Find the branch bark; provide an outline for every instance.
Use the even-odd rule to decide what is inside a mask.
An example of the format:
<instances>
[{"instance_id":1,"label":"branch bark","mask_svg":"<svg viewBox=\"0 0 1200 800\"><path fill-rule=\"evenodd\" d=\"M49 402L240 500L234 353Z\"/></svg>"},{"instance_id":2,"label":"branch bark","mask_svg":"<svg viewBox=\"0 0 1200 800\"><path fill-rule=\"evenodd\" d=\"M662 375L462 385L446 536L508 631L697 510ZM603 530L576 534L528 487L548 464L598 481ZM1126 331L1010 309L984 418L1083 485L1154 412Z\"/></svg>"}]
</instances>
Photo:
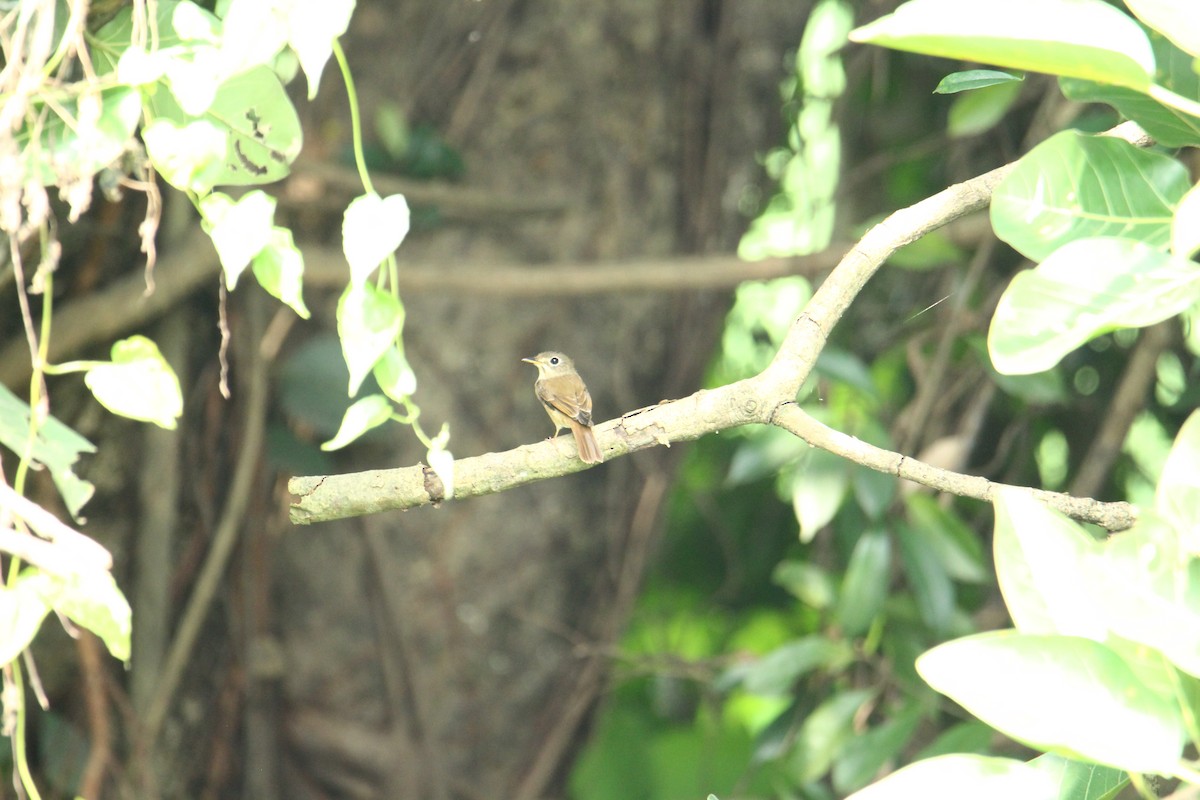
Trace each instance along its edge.
<instances>
[{"instance_id":1,"label":"branch bark","mask_svg":"<svg viewBox=\"0 0 1200 800\"><path fill-rule=\"evenodd\" d=\"M951 222L986 207L996 186L1015 166L1009 164L959 184L894 213L872 228L839 262L795 321L770 366L753 378L632 412L596 427L596 437L607 460L650 447L683 441L753 423L778 425L811 443L859 463L939 490L987 500L997 485L983 478L941 470L902 455L881 450L817 424L793 403L833 328L870 278L896 250ZM393 509L404 509L446 501L444 488L431 468L419 466L329 476L297 477L289 481L289 491L298 498L289 512L293 523L306 524ZM543 479L576 472L588 467L575 457L573 444L565 440L556 440L455 461L455 498L494 493ZM1037 490L1037 497L1071 516L1118 530L1129 527L1134 521L1133 508L1125 503L1107 503ZM1142 147L1151 140L1138 126L1126 123L1108 132Z\"/></svg>"}]
</instances>

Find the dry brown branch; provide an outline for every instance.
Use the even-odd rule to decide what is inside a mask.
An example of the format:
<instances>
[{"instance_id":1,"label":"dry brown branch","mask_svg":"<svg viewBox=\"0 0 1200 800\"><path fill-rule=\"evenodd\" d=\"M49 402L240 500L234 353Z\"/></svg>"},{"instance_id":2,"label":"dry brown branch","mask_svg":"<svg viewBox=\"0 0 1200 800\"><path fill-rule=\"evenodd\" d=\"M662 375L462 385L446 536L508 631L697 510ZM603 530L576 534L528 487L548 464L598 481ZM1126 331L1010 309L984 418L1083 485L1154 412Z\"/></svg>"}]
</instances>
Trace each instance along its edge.
<instances>
[{"instance_id":1,"label":"dry brown branch","mask_svg":"<svg viewBox=\"0 0 1200 800\"><path fill-rule=\"evenodd\" d=\"M995 485L984 479L941 470L898 454L873 450L853 438L805 422L793 401L833 328L872 275L895 250L956 219L986 207L994 188L1013 167L1008 165L949 188L910 207L897 211L870 230L833 270L795 321L770 366L753 378L634 412L597 426L595 434L607 460L653 446L694 439L704 435L752 423L779 425L829 450L837 447L850 459L937 489L987 500ZM446 500L441 482L427 466L418 466L331 476L297 477L288 486L297 499L290 512L293 523L305 524L392 509L403 509ZM458 498L489 494L542 479L579 471L586 466L575 457L572 445L562 439L455 461L455 491ZM1126 504L1110 504L1041 491L1037 496L1078 518L1108 522L1116 530L1132 524L1132 508ZM1139 128L1126 124L1109 133L1143 145L1147 137Z\"/></svg>"},{"instance_id":2,"label":"dry brown branch","mask_svg":"<svg viewBox=\"0 0 1200 800\"><path fill-rule=\"evenodd\" d=\"M401 293L418 292L511 296L559 296L635 292L681 292L731 288L746 280L765 280L796 274L813 277L831 269L848 246L838 244L814 255L746 263L731 255L648 259L613 262L545 265L511 264L461 264L449 266L436 264L400 264L399 285ZM131 274L100 291L57 309L47 358L52 362L62 361L88 346L109 342L120 335L145 325L178 303L181 298L208 282L215 287L220 265L207 236L197 229L186 241L163 256L156 271L155 291L147 296L143 273ZM347 280L348 269L342 251L326 247L304 246L307 286L340 290ZM27 382L31 371L28 343L22 339L0 349L0 385L17 386Z\"/></svg>"}]
</instances>

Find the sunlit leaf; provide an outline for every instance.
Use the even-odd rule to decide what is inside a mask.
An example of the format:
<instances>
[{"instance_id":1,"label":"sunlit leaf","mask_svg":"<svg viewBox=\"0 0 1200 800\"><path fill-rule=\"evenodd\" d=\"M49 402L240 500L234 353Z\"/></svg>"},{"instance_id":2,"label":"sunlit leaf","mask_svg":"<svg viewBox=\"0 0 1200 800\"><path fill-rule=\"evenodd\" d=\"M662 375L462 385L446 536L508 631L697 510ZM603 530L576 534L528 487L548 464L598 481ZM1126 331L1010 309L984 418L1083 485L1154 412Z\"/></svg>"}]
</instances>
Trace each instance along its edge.
<instances>
[{"instance_id":1,"label":"sunlit leaf","mask_svg":"<svg viewBox=\"0 0 1200 800\"><path fill-rule=\"evenodd\" d=\"M1077 637L1018 634L1013 631L996 631L963 638L936 647L919 658L916 668L927 682L984 721L1017 740L1037 748L1130 771L1170 774L1180 756L1186 731L1174 698L1157 694L1146 687L1121 657L1099 642Z\"/></svg>"},{"instance_id":2,"label":"sunlit leaf","mask_svg":"<svg viewBox=\"0 0 1200 800\"><path fill-rule=\"evenodd\" d=\"M356 440L366 432L387 422L393 414L393 408L388 398L382 395L374 394L362 398L353 403L346 411L337 434L330 440L321 445L322 450L330 451L342 448Z\"/></svg>"},{"instance_id":3,"label":"sunlit leaf","mask_svg":"<svg viewBox=\"0 0 1200 800\"><path fill-rule=\"evenodd\" d=\"M1025 633L1059 633L1103 640L1108 632L1103 617L1090 598L1087 561L1100 547L1076 522L1048 508L1025 491L1007 488L997 492L994 501L996 520L993 546L998 582L1016 628Z\"/></svg>"},{"instance_id":4,"label":"sunlit leaf","mask_svg":"<svg viewBox=\"0 0 1200 800\"><path fill-rule=\"evenodd\" d=\"M1193 146L1200 143L1200 118L1133 89L1074 78L1060 78L1059 84L1063 92L1069 99L1082 103L1106 103L1118 110L1125 117L1137 122L1161 145L1168 147ZM1184 97L1200 98L1200 76L1192 67L1194 57L1181 50L1161 35L1151 33L1150 37L1157 63L1156 84Z\"/></svg>"},{"instance_id":5,"label":"sunlit leaf","mask_svg":"<svg viewBox=\"0 0 1200 800\"><path fill-rule=\"evenodd\" d=\"M267 245L253 258L252 267L255 277L265 290L293 309L301 318L308 319L311 315L304 302L302 293L303 285L304 263L302 254L295 244L291 230L275 226L271 230Z\"/></svg>"},{"instance_id":6,"label":"sunlit leaf","mask_svg":"<svg viewBox=\"0 0 1200 800\"><path fill-rule=\"evenodd\" d=\"M988 347L995 369L1007 374L1028 374L1050 369L1066 355L1097 335L1121 328L1145 327L1177 315L1200 300L1200 265L1133 239L1099 237L1073 241L1060 248L1035 269L1018 273L1000 298L989 330Z\"/></svg>"},{"instance_id":7,"label":"sunlit leaf","mask_svg":"<svg viewBox=\"0 0 1200 800\"><path fill-rule=\"evenodd\" d=\"M142 421L152 422L164 428L173 430L182 414L183 400L178 378L153 341L141 336L135 336L114 343L111 350L112 362L92 367L85 375L85 383L99 402L115 414Z\"/></svg>"},{"instance_id":8,"label":"sunlit leaf","mask_svg":"<svg viewBox=\"0 0 1200 800\"><path fill-rule=\"evenodd\" d=\"M811 541L819 530L831 521L844 500L849 484L849 467L845 460L826 451L810 448L797 466L792 483L792 499L793 507L800 529L800 541Z\"/></svg>"},{"instance_id":9,"label":"sunlit leaf","mask_svg":"<svg viewBox=\"0 0 1200 800\"><path fill-rule=\"evenodd\" d=\"M27 570L10 586L0 586L0 665L6 665L29 646L51 608L44 595L44 587L51 580L48 575L32 570Z\"/></svg>"},{"instance_id":10,"label":"sunlit leaf","mask_svg":"<svg viewBox=\"0 0 1200 800\"><path fill-rule=\"evenodd\" d=\"M1161 154L1142 150L1122 140L1105 136L1089 136L1066 130L1040 144L1019 160L1015 168L995 189L991 203L991 221L998 236L1033 261L1042 261L1067 243L1084 238L1106 236L1140 240L1144 245L1167 245L1175 205L1192 185L1181 162Z\"/></svg>"},{"instance_id":11,"label":"sunlit leaf","mask_svg":"<svg viewBox=\"0 0 1200 800\"><path fill-rule=\"evenodd\" d=\"M254 190L234 201L229 196L219 192L208 195L199 204L204 227L211 237L218 253L228 288L234 290L242 272L261 251L271 243L275 227L272 223L277 200L260 190Z\"/></svg>"},{"instance_id":12,"label":"sunlit leaf","mask_svg":"<svg viewBox=\"0 0 1200 800\"><path fill-rule=\"evenodd\" d=\"M375 365L393 346L403 326L404 314L403 307L395 296L370 284L355 285L350 283L339 300L337 312L339 338L349 371L349 396L355 395L366 377L371 373Z\"/></svg>"},{"instance_id":13,"label":"sunlit leaf","mask_svg":"<svg viewBox=\"0 0 1200 800\"><path fill-rule=\"evenodd\" d=\"M131 654L131 610L128 602L110 573L99 569L66 577L54 577L52 583L45 587L44 592L56 611L80 626L92 632L104 642L112 656L123 661L128 661Z\"/></svg>"},{"instance_id":14,"label":"sunlit leaf","mask_svg":"<svg viewBox=\"0 0 1200 800\"><path fill-rule=\"evenodd\" d=\"M949 754L917 762L904 767L851 796L846 800L910 800L918 797L924 800L961 800L968 797L972 800L1059 800L1057 776L1023 762L1012 759L966 754Z\"/></svg>"},{"instance_id":15,"label":"sunlit leaf","mask_svg":"<svg viewBox=\"0 0 1200 800\"><path fill-rule=\"evenodd\" d=\"M344 253L350 266L352 285L364 284L381 262L397 249L408 233L410 222L409 208L403 195L394 195L384 198L374 194L367 194L353 200L345 211L342 232Z\"/></svg>"},{"instance_id":16,"label":"sunlit leaf","mask_svg":"<svg viewBox=\"0 0 1200 800\"><path fill-rule=\"evenodd\" d=\"M1195 5L1189 0L1125 0L1125 3L1134 14L1147 25L1169 38L1179 47L1195 57L1200 57L1200 24L1197 20Z\"/></svg>"},{"instance_id":17,"label":"sunlit leaf","mask_svg":"<svg viewBox=\"0 0 1200 800\"><path fill-rule=\"evenodd\" d=\"M988 63L1007 68L1084 78L1143 90L1149 87L1154 74L1155 60L1146 35L1133 19L1101 0L1008 0L1002 3L966 2L959 0L909 0L892 13L850 33L851 40L964 61Z\"/></svg>"},{"instance_id":18,"label":"sunlit leaf","mask_svg":"<svg viewBox=\"0 0 1200 800\"><path fill-rule=\"evenodd\" d=\"M1200 183L1192 187L1179 203L1172 222L1171 239L1171 248L1173 253L1182 257L1192 257L1200 248Z\"/></svg>"},{"instance_id":19,"label":"sunlit leaf","mask_svg":"<svg viewBox=\"0 0 1200 800\"><path fill-rule=\"evenodd\" d=\"M1134 527L1106 541L1089 562L1089 597L1115 634L1129 641L1155 648L1154 658L1158 662L1164 656L1182 670L1200 679L1200 555L1186 550L1180 541L1181 535L1196 538L1196 528L1174 529L1152 515L1144 514Z\"/></svg>"}]
</instances>

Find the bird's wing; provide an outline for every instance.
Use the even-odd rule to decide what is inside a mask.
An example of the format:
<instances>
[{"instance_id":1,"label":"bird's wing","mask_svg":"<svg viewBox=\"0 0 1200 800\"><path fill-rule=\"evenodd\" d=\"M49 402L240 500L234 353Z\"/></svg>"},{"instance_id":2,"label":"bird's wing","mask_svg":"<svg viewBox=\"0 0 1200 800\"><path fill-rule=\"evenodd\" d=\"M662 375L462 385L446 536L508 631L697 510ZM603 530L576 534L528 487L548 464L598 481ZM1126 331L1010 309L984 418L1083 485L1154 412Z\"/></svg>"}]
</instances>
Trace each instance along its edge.
<instances>
[{"instance_id":1,"label":"bird's wing","mask_svg":"<svg viewBox=\"0 0 1200 800\"><path fill-rule=\"evenodd\" d=\"M592 401L586 388L578 378L573 376L566 378L550 378L538 382L535 388L539 398L544 405L583 425L588 426L592 425Z\"/></svg>"}]
</instances>

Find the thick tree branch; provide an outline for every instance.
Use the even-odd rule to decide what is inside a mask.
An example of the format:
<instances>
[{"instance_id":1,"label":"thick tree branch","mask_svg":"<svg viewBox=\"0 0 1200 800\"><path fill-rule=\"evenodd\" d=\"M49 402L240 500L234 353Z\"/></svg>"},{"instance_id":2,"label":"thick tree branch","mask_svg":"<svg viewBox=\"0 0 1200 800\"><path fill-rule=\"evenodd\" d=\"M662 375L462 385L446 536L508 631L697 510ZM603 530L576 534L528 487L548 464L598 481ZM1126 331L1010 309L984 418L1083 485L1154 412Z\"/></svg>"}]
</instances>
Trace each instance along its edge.
<instances>
[{"instance_id":1,"label":"thick tree branch","mask_svg":"<svg viewBox=\"0 0 1200 800\"><path fill-rule=\"evenodd\" d=\"M815 424L794 405L794 399L809 374L832 329L868 281L895 250L952 221L987 206L994 188L1014 166L1010 164L949 188L905 209L897 211L870 230L833 270L796 320L771 364L756 377L630 413L596 427L596 436L607 460L648 447L684 441L751 423L776 424L813 443L865 465L941 490L987 500L997 485L982 478L947 472L897 454L868 447L865 443ZM291 510L291 521L304 524L444 501L443 484L429 468L421 466L330 476L292 478L288 489L298 497ZM493 493L542 479L571 473L586 468L574 455L574 446L564 439L455 461L455 493L460 498ZM1117 530L1133 524L1132 508L1126 504L1108 504L1037 490L1037 496L1067 514ZM1108 133L1144 146L1149 141L1142 130L1127 123Z\"/></svg>"}]
</instances>

